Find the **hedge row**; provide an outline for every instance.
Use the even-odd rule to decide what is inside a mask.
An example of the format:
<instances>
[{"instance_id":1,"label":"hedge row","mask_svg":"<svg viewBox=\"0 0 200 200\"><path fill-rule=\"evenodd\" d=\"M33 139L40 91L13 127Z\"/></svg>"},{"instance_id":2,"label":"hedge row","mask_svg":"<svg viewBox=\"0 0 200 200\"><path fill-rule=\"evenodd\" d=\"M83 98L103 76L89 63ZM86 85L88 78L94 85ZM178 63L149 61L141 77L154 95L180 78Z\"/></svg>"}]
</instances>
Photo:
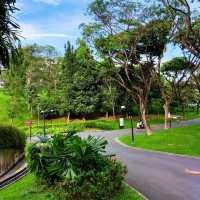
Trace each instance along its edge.
<instances>
[{"instance_id":1,"label":"hedge row","mask_svg":"<svg viewBox=\"0 0 200 200\"><path fill-rule=\"evenodd\" d=\"M25 146L26 141L26 137L24 133L15 127L7 125L0 125L0 148L8 148L23 149Z\"/></svg>"}]
</instances>

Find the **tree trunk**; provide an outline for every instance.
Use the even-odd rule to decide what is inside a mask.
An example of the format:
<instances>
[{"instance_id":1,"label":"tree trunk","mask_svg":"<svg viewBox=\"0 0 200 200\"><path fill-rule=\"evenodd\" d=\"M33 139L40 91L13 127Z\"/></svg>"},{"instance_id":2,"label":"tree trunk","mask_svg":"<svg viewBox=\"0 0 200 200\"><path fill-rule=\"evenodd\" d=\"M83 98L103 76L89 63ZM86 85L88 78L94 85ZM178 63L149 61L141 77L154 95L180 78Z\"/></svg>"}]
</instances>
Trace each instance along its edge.
<instances>
[{"instance_id":1,"label":"tree trunk","mask_svg":"<svg viewBox=\"0 0 200 200\"><path fill-rule=\"evenodd\" d=\"M108 112L106 112L106 119L110 118L109 117Z\"/></svg>"},{"instance_id":2,"label":"tree trunk","mask_svg":"<svg viewBox=\"0 0 200 200\"><path fill-rule=\"evenodd\" d=\"M40 121L40 108L38 104L38 111L37 116L38 114L37 118L38 116L37 123L37 127L39 127Z\"/></svg>"},{"instance_id":3,"label":"tree trunk","mask_svg":"<svg viewBox=\"0 0 200 200\"><path fill-rule=\"evenodd\" d=\"M199 114L199 110L200 102L199 100L197 103L196 113Z\"/></svg>"},{"instance_id":4,"label":"tree trunk","mask_svg":"<svg viewBox=\"0 0 200 200\"><path fill-rule=\"evenodd\" d=\"M185 119L185 105L182 103L181 107L183 116Z\"/></svg>"},{"instance_id":5,"label":"tree trunk","mask_svg":"<svg viewBox=\"0 0 200 200\"><path fill-rule=\"evenodd\" d=\"M113 114L113 118L115 118L115 107L113 105L112 110Z\"/></svg>"},{"instance_id":6,"label":"tree trunk","mask_svg":"<svg viewBox=\"0 0 200 200\"><path fill-rule=\"evenodd\" d=\"M71 122L70 121L70 112L68 112L67 119L67 123Z\"/></svg>"},{"instance_id":7,"label":"tree trunk","mask_svg":"<svg viewBox=\"0 0 200 200\"><path fill-rule=\"evenodd\" d=\"M144 100L141 98L139 98L140 113L141 117L142 120L145 126L146 131L147 135L152 135L152 131L148 123L147 124L146 113L145 103Z\"/></svg>"},{"instance_id":8,"label":"tree trunk","mask_svg":"<svg viewBox=\"0 0 200 200\"><path fill-rule=\"evenodd\" d=\"M165 104L163 106L165 114L165 120L164 129L168 129L168 120L169 106L169 102L167 101L165 101Z\"/></svg>"}]
</instances>

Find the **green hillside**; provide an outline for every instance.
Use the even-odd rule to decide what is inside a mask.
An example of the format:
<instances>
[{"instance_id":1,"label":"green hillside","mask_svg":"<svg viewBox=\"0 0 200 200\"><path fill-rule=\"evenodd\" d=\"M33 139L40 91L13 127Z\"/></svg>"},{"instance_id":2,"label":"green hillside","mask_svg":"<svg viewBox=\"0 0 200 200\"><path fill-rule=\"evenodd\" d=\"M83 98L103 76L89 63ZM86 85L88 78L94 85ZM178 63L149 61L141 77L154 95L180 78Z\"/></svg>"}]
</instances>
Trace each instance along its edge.
<instances>
[{"instance_id":1,"label":"green hillside","mask_svg":"<svg viewBox=\"0 0 200 200\"><path fill-rule=\"evenodd\" d=\"M8 123L10 121L9 118L9 111L10 101L10 97L4 94L3 91L0 91L0 123Z\"/></svg>"},{"instance_id":2,"label":"green hillside","mask_svg":"<svg viewBox=\"0 0 200 200\"><path fill-rule=\"evenodd\" d=\"M0 123L3 124L9 124L14 123L12 124L18 125L18 126L23 124L25 120L30 118L30 116L27 111L26 105L24 99L18 99L16 105L13 105L11 99L11 97L4 92L5 91L0 90Z\"/></svg>"}]
</instances>

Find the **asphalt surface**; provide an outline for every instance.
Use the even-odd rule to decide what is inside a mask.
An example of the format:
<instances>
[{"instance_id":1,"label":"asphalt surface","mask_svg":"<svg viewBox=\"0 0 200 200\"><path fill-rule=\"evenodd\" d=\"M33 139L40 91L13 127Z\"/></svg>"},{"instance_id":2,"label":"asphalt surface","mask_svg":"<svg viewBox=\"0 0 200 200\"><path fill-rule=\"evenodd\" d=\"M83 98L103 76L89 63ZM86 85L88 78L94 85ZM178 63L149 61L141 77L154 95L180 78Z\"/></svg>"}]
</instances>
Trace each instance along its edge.
<instances>
[{"instance_id":1,"label":"asphalt surface","mask_svg":"<svg viewBox=\"0 0 200 200\"><path fill-rule=\"evenodd\" d=\"M136 189L143 194L150 200L200 200L200 176L192 176L186 173L185 170L186 168L194 170L200 170L200 159L182 157L173 155L169 155L160 153L149 152L144 150L138 150L121 145L115 141L116 138L123 135L132 133L130 129L122 129L124 130L109 131L87 132L80 133L81 137L86 137L89 135L94 135L98 137L105 137L108 141L107 152L110 154L116 154L116 157L120 160L126 165L128 169L128 173L126 177L127 183ZM172 124L173 127L181 126L185 126L200 123L200 119L197 119L185 122L181 122L177 124ZM153 127L155 129L163 128L162 125ZM135 129L135 134L143 134L136 131Z\"/></svg>"}]
</instances>

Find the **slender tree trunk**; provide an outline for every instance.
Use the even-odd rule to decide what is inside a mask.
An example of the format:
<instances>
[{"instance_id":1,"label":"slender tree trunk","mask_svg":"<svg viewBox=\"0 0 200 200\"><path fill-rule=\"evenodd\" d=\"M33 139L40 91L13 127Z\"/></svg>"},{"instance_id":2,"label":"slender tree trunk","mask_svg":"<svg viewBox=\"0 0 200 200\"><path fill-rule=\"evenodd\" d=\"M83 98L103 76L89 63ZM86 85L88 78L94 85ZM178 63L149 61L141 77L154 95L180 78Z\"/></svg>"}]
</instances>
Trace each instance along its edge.
<instances>
[{"instance_id":1,"label":"slender tree trunk","mask_svg":"<svg viewBox=\"0 0 200 200\"><path fill-rule=\"evenodd\" d=\"M185 117L185 105L182 103L181 107L182 111L183 117Z\"/></svg>"},{"instance_id":2,"label":"slender tree trunk","mask_svg":"<svg viewBox=\"0 0 200 200\"><path fill-rule=\"evenodd\" d=\"M68 112L67 119L67 123L71 122L70 121L70 112Z\"/></svg>"},{"instance_id":3,"label":"slender tree trunk","mask_svg":"<svg viewBox=\"0 0 200 200\"><path fill-rule=\"evenodd\" d=\"M140 111L141 118L145 126L147 135L152 135L152 131L147 121L146 116L146 112L145 103L143 99L144 98L139 97L139 101Z\"/></svg>"},{"instance_id":4,"label":"slender tree trunk","mask_svg":"<svg viewBox=\"0 0 200 200\"><path fill-rule=\"evenodd\" d=\"M168 129L168 120L169 106L169 102L167 101L166 100L164 105L163 105L165 116L165 118L164 129Z\"/></svg>"},{"instance_id":5,"label":"slender tree trunk","mask_svg":"<svg viewBox=\"0 0 200 200\"><path fill-rule=\"evenodd\" d=\"M113 114L113 118L115 118L115 107L113 105L112 110Z\"/></svg>"},{"instance_id":6,"label":"slender tree trunk","mask_svg":"<svg viewBox=\"0 0 200 200\"><path fill-rule=\"evenodd\" d=\"M196 113L199 114L200 101L198 101L197 104Z\"/></svg>"},{"instance_id":7,"label":"slender tree trunk","mask_svg":"<svg viewBox=\"0 0 200 200\"><path fill-rule=\"evenodd\" d=\"M40 106L38 104L38 116L37 125L39 128L40 118Z\"/></svg>"},{"instance_id":8,"label":"slender tree trunk","mask_svg":"<svg viewBox=\"0 0 200 200\"><path fill-rule=\"evenodd\" d=\"M106 119L110 118L109 117L108 112L106 112Z\"/></svg>"}]
</instances>

